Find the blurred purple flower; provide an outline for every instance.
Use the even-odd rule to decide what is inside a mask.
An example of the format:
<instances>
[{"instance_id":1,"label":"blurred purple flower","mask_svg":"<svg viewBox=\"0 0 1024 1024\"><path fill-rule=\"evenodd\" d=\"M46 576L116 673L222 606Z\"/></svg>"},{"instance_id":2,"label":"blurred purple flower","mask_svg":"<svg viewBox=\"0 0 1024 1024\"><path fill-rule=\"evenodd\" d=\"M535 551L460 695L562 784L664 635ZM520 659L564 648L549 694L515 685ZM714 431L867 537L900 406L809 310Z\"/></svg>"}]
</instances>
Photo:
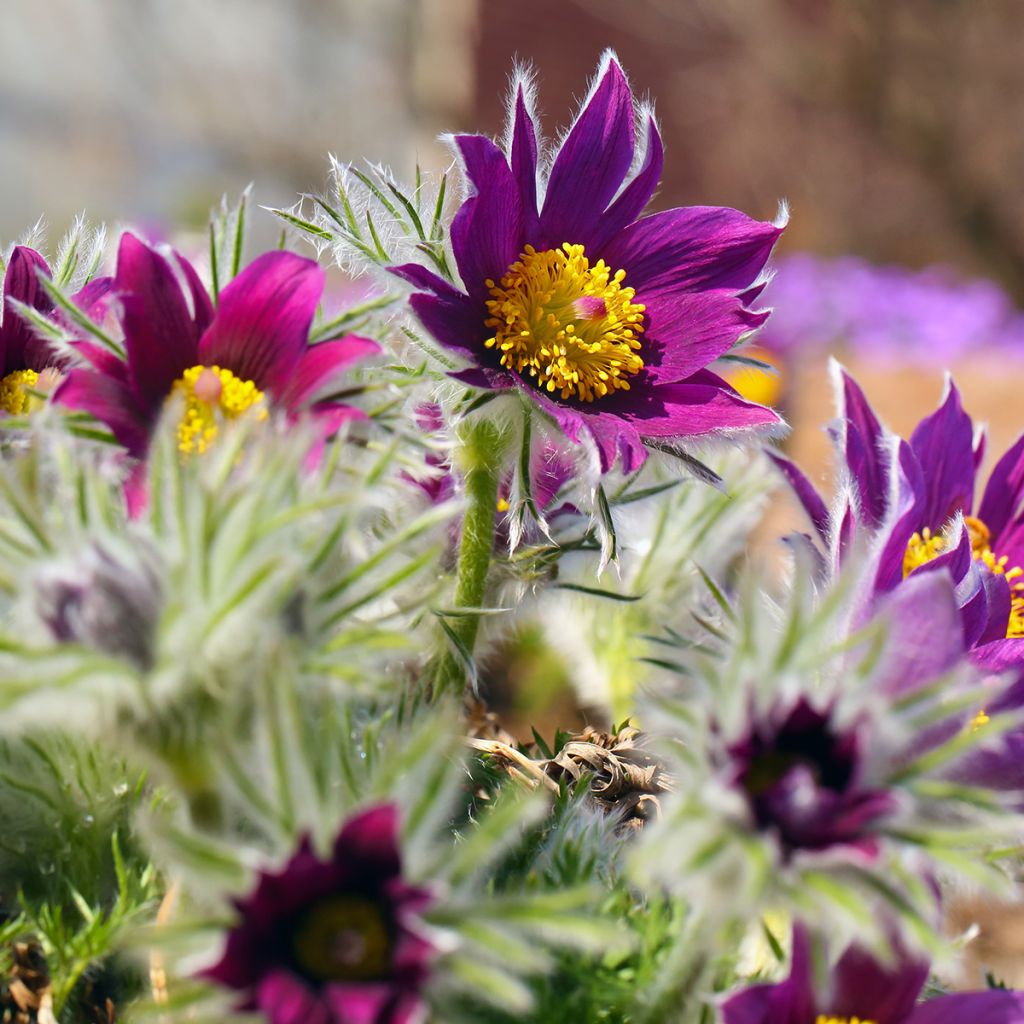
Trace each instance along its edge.
<instances>
[{"instance_id":1,"label":"blurred purple flower","mask_svg":"<svg viewBox=\"0 0 1024 1024\"><path fill-rule=\"evenodd\" d=\"M877 962L868 952L856 946L849 947L832 970L830 991L823 995L816 992L809 940L806 930L798 925L794 930L791 969L788 978L780 983L751 986L728 997L720 1007L721 1024L844 1024L964 1024L965 1020L988 1024L1017 1024L1024 1019L1024 994L997 989L941 996L917 1003L929 973L929 964L902 952L890 967Z\"/></svg>"},{"instance_id":2,"label":"blurred purple flower","mask_svg":"<svg viewBox=\"0 0 1024 1024\"><path fill-rule=\"evenodd\" d=\"M853 256L826 260L807 253L781 258L763 297L774 312L759 338L759 344L782 353L805 355L809 352L828 352L840 347L874 362L899 362L945 366L967 355L972 359L987 350L1003 356L1014 353L1024 358L1024 317L997 284L984 280L965 280L949 268L935 267L918 270L897 266L875 266Z\"/></svg>"},{"instance_id":3,"label":"blurred purple flower","mask_svg":"<svg viewBox=\"0 0 1024 1024\"><path fill-rule=\"evenodd\" d=\"M361 412L336 402L319 401L324 391L352 362L380 351L376 342L352 335L310 346L307 338L324 286L324 274L315 262L283 250L260 255L221 292L216 310L192 265L176 252L168 259L129 233L122 235L112 289L120 303L126 360L91 345L80 349L93 368L73 368L54 396L56 401L89 413L108 425L117 440L134 456L143 457L167 398L179 394L186 408L177 432L181 453L203 452L216 436L219 422L251 410L266 416L265 398L291 415L309 409L324 436Z\"/></svg>"},{"instance_id":4,"label":"blurred purple flower","mask_svg":"<svg viewBox=\"0 0 1024 1024\"><path fill-rule=\"evenodd\" d=\"M375 806L348 820L339 832L330 859L320 860L307 838L279 873L261 873L254 892L236 904L240 922L228 932L222 959L203 974L220 984L244 993L239 1010L259 1011L270 1024L408 1024L424 1019L423 989L435 948L417 931L415 915L431 903L431 892L403 881L397 838L397 809L391 804Z\"/></svg>"},{"instance_id":5,"label":"blurred purple flower","mask_svg":"<svg viewBox=\"0 0 1024 1024\"><path fill-rule=\"evenodd\" d=\"M25 388L46 391L56 385L65 362L19 313L9 300L14 300L44 314L54 315L54 306L39 280L40 273L50 276L50 268L40 253L26 246L15 246L7 266L3 287L3 309L0 321L0 409L14 416L29 411L30 397ZM72 300L88 316L97 316L111 287L110 278L96 278L73 296Z\"/></svg>"},{"instance_id":6,"label":"blurred purple flower","mask_svg":"<svg viewBox=\"0 0 1024 1024\"><path fill-rule=\"evenodd\" d=\"M474 194L464 201L451 225L451 242L465 293L417 263L391 268L419 290L410 300L413 311L436 339L472 365L452 376L476 388L521 390L575 442L586 432L596 442L605 471L620 457L623 470L631 473L647 458L644 442L778 426L780 420L771 410L746 401L706 367L766 320L767 312L753 310L764 267L783 228L725 208L679 208L638 219L656 189L662 170L662 141L653 117L647 114L644 143L637 151L634 97L616 58L607 55L578 117L553 156L548 174L538 176L539 135L527 83L518 82L510 115L508 153L484 136L460 135L452 140Z\"/></svg>"},{"instance_id":7,"label":"blurred purple flower","mask_svg":"<svg viewBox=\"0 0 1024 1024\"><path fill-rule=\"evenodd\" d=\"M784 857L798 850L822 851L837 846L853 848L871 858L877 853L877 836L872 826L896 808L894 795L864 782L863 723L841 727L836 724L830 709L817 710L803 697L796 704L754 721L747 736L730 748L732 783L745 794L756 828L776 834Z\"/></svg>"}]
</instances>

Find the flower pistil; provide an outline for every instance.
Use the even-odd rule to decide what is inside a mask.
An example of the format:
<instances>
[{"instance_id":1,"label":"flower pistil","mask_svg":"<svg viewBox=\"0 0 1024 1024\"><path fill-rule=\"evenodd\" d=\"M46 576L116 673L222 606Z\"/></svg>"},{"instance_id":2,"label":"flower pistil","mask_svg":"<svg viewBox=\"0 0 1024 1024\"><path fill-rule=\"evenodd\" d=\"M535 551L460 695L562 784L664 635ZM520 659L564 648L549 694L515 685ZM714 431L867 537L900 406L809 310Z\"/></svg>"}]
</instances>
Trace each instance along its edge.
<instances>
[{"instance_id":1,"label":"flower pistil","mask_svg":"<svg viewBox=\"0 0 1024 1024\"><path fill-rule=\"evenodd\" d=\"M229 370L216 366L197 365L188 369L173 385L172 395L184 396L185 406L177 431L178 447L183 456L205 452L217 435L220 419L235 419L253 407L257 408L256 417L263 420L268 416L263 393L252 381L239 378Z\"/></svg>"}]
</instances>

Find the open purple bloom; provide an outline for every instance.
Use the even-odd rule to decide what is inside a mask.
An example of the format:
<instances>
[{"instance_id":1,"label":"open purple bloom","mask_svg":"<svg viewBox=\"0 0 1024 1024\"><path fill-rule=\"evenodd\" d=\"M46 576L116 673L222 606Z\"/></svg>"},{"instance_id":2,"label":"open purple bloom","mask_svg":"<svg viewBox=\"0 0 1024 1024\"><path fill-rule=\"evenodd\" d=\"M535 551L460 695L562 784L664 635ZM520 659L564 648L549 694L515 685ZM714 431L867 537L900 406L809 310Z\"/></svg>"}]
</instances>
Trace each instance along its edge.
<instances>
[{"instance_id":1,"label":"open purple bloom","mask_svg":"<svg viewBox=\"0 0 1024 1024\"><path fill-rule=\"evenodd\" d=\"M918 424L908 441L891 435L881 424L857 383L840 369L841 401L839 425L832 431L845 487L831 509L796 466L779 456L773 456L807 512L819 539L832 553L836 565L856 540L875 551L874 593L891 591L905 578L921 572L950 571L958 588L967 646L976 650L994 643L1016 651L1024 659L1024 435L999 459L979 500L975 497L985 441L962 406L959 393L952 381L938 410Z\"/></svg>"},{"instance_id":2,"label":"open purple bloom","mask_svg":"<svg viewBox=\"0 0 1024 1024\"><path fill-rule=\"evenodd\" d=\"M279 873L261 873L253 893L236 903L240 922L228 933L223 957L204 976L243 994L240 1010L260 1011L270 1024L404 1024L422 1020L424 1007L421 993L435 948L417 931L416 914L432 902L429 890L409 884L402 878L400 853L397 843L397 810L392 804L378 805L348 820L339 832L330 859L320 860L307 838Z\"/></svg>"},{"instance_id":3,"label":"open purple bloom","mask_svg":"<svg viewBox=\"0 0 1024 1024\"><path fill-rule=\"evenodd\" d=\"M40 253L26 246L15 246L8 263L3 285L3 308L0 323L0 409L17 416L30 410L31 398L25 388L45 391L57 384L64 362L9 302L13 299L46 315L54 312L53 304L39 280L40 273L50 276L50 268ZM95 315L110 288L110 278L99 278L84 287L71 299L88 315Z\"/></svg>"},{"instance_id":4,"label":"open purple bloom","mask_svg":"<svg viewBox=\"0 0 1024 1024\"><path fill-rule=\"evenodd\" d=\"M178 446L184 455L204 451L215 437L220 423L250 411L265 417L267 402L291 415L309 409L327 433L361 412L320 398L352 362L380 351L376 342L352 335L310 346L308 335L324 286L323 270L314 262L283 250L260 255L221 291L216 310L192 265L177 252L166 258L128 232L122 236L112 288L119 303L126 355L124 360L91 345L80 350L92 367L72 369L54 396L57 401L95 416L109 427L117 440L134 456L143 457L166 400L179 394L185 405L178 431Z\"/></svg>"},{"instance_id":5,"label":"open purple bloom","mask_svg":"<svg viewBox=\"0 0 1024 1024\"><path fill-rule=\"evenodd\" d=\"M832 970L830 991L820 994L815 988L808 935L802 927L795 928L790 976L780 983L751 986L728 997L720 1007L721 1024L923 1024L964 1024L965 1020L983 1024L1015 1024L1024 1019L1024 993L996 990L945 995L917 1003L930 970L927 963L902 953L895 964L884 966L859 947L849 947Z\"/></svg>"},{"instance_id":6,"label":"open purple bloom","mask_svg":"<svg viewBox=\"0 0 1024 1024\"><path fill-rule=\"evenodd\" d=\"M511 108L507 152L484 136L458 135L452 142L474 193L463 202L451 225L451 241L464 292L416 263L391 269L420 290L409 299L413 310L433 337L471 364L452 376L472 386L488 389L521 389L575 442L588 433L597 445L604 470L620 458L624 471L634 471L646 458L644 443L779 426L776 413L747 401L706 367L765 321L768 312L753 310L766 262L783 228L725 208L690 207L639 217L657 188L662 166L662 141L652 115L646 114L643 142L637 147L634 98L617 60L607 55L579 115L544 171L539 156L542 146L527 87L519 82Z\"/></svg>"},{"instance_id":7,"label":"open purple bloom","mask_svg":"<svg viewBox=\"0 0 1024 1024\"><path fill-rule=\"evenodd\" d=\"M864 780L862 725L837 726L829 708L817 710L803 697L796 704L754 721L749 734L730 748L732 781L746 796L756 828L776 834L784 856L798 850L821 851L838 845L857 849L869 856L876 854L877 840L872 826L896 808L894 796Z\"/></svg>"}]
</instances>

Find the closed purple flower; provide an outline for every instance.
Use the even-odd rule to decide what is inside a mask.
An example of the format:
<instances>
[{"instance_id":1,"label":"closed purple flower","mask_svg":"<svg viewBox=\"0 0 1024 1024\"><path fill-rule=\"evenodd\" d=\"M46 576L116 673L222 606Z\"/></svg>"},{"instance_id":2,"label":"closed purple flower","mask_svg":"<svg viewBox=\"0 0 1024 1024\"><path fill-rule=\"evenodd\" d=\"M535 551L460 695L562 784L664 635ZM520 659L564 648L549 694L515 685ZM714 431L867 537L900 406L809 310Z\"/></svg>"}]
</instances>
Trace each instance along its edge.
<instances>
[{"instance_id":1,"label":"closed purple flower","mask_svg":"<svg viewBox=\"0 0 1024 1024\"><path fill-rule=\"evenodd\" d=\"M16 246L7 265L3 288L3 309L0 321L0 409L9 414L20 415L31 410L31 396L27 389L47 392L58 383L64 362L54 351L48 342L38 336L33 328L12 305L10 299L48 315L54 314L53 304L39 280L40 273L50 276L50 269L45 259L35 250L25 246ZM110 278L99 278L87 285L71 299L89 316L97 313L110 288Z\"/></svg>"},{"instance_id":2,"label":"closed purple flower","mask_svg":"<svg viewBox=\"0 0 1024 1024\"><path fill-rule=\"evenodd\" d=\"M829 992L816 992L808 935L801 926L794 930L791 972L784 982L752 986L727 998L720 1007L720 1024L901 1024L964 1024L967 1020L983 1024L1017 1024L1024 1019L1024 994L1001 990L952 994L918 1002L930 970L927 963L902 952L894 964L883 966L860 947L850 946L832 970Z\"/></svg>"},{"instance_id":3,"label":"closed purple flower","mask_svg":"<svg viewBox=\"0 0 1024 1024\"><path fill-rule=\"evenodd\" d=\"M279 873L261 873L253 893L235 903L240 921L228 932L223 957L204 976L243 994L239 1010L259 1011L270 1024L408 1024L424 1019L422 994L434 948L417 928L416 914L432 902L430 892L403 880L397 838L397 809L389 804L376 806L346 821L327 860L318 857L307 838Z\"/></svg>"},{"instance_id":4,"label":"closed purple flower","mask_svg":"<svg viewBox=\"0 0 1024 1024\"><path fill-rule=\"evenodd\" d=\"M260 255L221 292L216 310L192 265L176 252L166 258L128 232L121 239L113 291L119 301L126 356L123 360L92 345L80 350L92 367L73 369L54 396L57 402L89 413L108 425L117 440L134 456L144 456L166 400L179 395L185 408L178 429L178 446L184 455L205 451L223 422L246 413L266 417L268 403L291 415L309 409L327 434L346 420L363 414L337 402L321 401L324 392L352 362L380 351L376 342L353 335L309 346L308 335L324 286L323 270L314 262L283 250Z\"/></svg>"},{"instance_id":5,"label":"closed purple flower","mask_svg":"<svg viewBox=\"0 0 1024 1024\"><path fill-rule=\"evenodd\" d=\"M596 443L604 470L620 458L623 470L634 471L646 458L644 443L779 426L780 420L773 411L746 401L706 367L765 321L768 312L752 310L766 262L783 228L726 208L679 208L638 219L656 189L662 169L662 142L652 115L645 115L644 140L637 148L634 99L618 62L610 55L602 61L593 89L546 170L539 173L542 146L526 86L520 81L511 108L507 153L483 135L456 135L452 142L474 193L463 202L451 225L451 241L464 292L416 263L391 268L419 290L410 300L413 311L438 341L472 365L452 375L468 385L488 389L520 389L575 442L587 433Z\"/></svg>"}]
</instances>

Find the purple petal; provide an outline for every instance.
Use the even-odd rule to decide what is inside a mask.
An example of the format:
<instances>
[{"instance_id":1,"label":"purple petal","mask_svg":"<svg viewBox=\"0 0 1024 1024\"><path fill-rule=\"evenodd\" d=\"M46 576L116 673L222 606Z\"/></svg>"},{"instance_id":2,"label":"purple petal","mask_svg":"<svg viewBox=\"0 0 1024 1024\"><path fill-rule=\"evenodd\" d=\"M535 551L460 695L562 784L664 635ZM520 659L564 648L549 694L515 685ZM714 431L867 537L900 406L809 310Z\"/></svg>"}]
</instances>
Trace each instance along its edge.
<instances>
[{"instance_id":1,"label":"purple petal","mask_svg":"<svg viewBox=\"0 0 1024 1024\"><path fill-rule=\"evenodd\" d=\"M502 151L490 140L482 136L465 135L456 137L455 141L467 176L476 193L464 202L453 219L450 231L452 247L461 276L469 294L480 304L487 293L486 279L500 280L522 252L524 243L524 219L518 185Z\"/></svg>"},{"instance_id":2,"label":"purple petal","mask_svg":"<svg viewBox=\"0 0 1024 1024\"><path fill-rule=\"evenodd\" d=\"M875 684L881 692L893 696L900 696L929 683L952 668L960 659L964 651L963 631L953 585L947 574L912 574L879 605L878 616L887 625L887 636Z\"/></svg>"},{"instance_id":3,"label":"purple petal","mask_svg":"<svg viewBox=\"0 0 1024 1024\"><path fill-rule=\"evenodd\" d=\"M353 362L379 354L381 350L379 343L353 334L342 338L307 347L279 398L287 410L295 410L313 400L319 392L332 384L339 374Z\"/></svg>"},{"instance_id":4,"label":"purple petal","mask_svg":"<svg viewBox=\"0 0 1024 1024\"><path fill-rule=\"evenodd\" d=\"M1024 1019L1024 993L998 990L944 995L920 1004L906 1019L906 1024L987 1024L1020 1024Z\"/></svg>"},{"instance_id":5,"label":"purple petal","mask_svg":"<svg viewBox=\"0 0 1024 1024\"><path fill-rule=\"evenodd\" d=\"M596 254L600 254L615 235L638 217L647 206L655 191L661 178L664 154L661 136L653 116L648 116L646 150L643 164L636 176L613 202L598 225L590 242Z\"/></svg>"},{"instance_id":6,"label":"purple petal","mask_svg":"<svg viewBox=\"0 0 1024 1024\"><path fill-rule=\"evenodd\" d=\"M699 293L659 291L636 296L645 303L646 331L640 338L642 347L640 351L653 379L660 383L670 383L680 381L707 366L734 346L742 336L757 329L767 317L767 312L757 313L746 309L733 295L713 290Z\"/></svg>"},{"instance_id":7,"label":"purple petal","mask_svg":"<svg viewBox=\"0 0 1024 1024\"><path fill-rule=\"evenodd\" d=\"M488 390L506 390L516 387L519 383L511 372L501 369L493 369L485 367L474 367L447 374L453 378L468 386Z\"/></svg>"},{"instance_id":8,"label":"purple petal","mask_svg":"<svg viewBox=\"0 0 1024 1024\"><path fill-rule=\"evenodd\" d=\"M260 982L257 995L258 1008L266 1017L268 1024L336 1024L345 1017L336 1018L327 1000L312 989L300 978L285 968L274 971Z\"/></svg>"},{"instance_id":9,"label":"purple petal","mask_svg":"<svg viewBox=\"0 0 1024 1024\"><path fill-rule=\"evenodd\" d=\"M736 210L716 207L688 207L670 210L643 218L623 230L606 246L602 254L606 262L615 269L625 269L627 284L637 289L638 299L644 301L657 292L696 291L719 288L739 292L750 287L760 275L783 229L770 223L757 221Z\"/></svg>"},{"instance_id":10,"label":"purple petal","mask_svg":"<svg viewBox=\"0 0 1024 1024\"><path fill-rule=\"evenodd\" d=\"M875 586L878 591L888 591L903 579L903 565L908 543L915 532L921 528L921 508L925 499L925 486L917 460L909 444L901 439L897 439L893 469L894 479L889 513L892 523L879 555Z\"/></svg>"},{"instance_id":11,"label":"purple petal","mask_svg":"<svg viewBox=\"0 0 1024 1024\"><path fill-rule=\"evenodd\" d=\"M38 278L38 271L50 276L50 269L44 258L37 251L25 246L15 246L8 264L3 286L3 307L0 325L0 359L2 363L2 376L18 370L29 368L41 370L48 365L50 346L36 336L34 330L8 303L7 299L14 299L32 308L45 313L52 309L52 304Z\"/></svg>"},{"instance_id":12,"label":"purple petal","mask_svg":"<svg viewBox=\"0 0 1024 1024\"><path fill-rule=\"evenodd\" d=\"M199 362L228 369L239 378L251 381L279 399L307 348L309 332L324 286L324 272L315 262L286 251L264 253L244 269L221 293L217 313L199 342Z\"/></svg>"},{"instance_id":13,"label":"purple petal","mask_svg":"<svg viewBox=\"0 0 1024 1024\"><path fill-rule=\"evenodd\" d=\"M802 471L790 460L768 449L767 455L783 475L803 507L819 537L827 543L829 527L829 513L824 501L817 490Z\"/></svg>"},{"instance_id":14,"label":"purple petal","mask_svg":"<svg viewBox=\"0 0 1024 1024\"><path fill-rule=\"evenodd\" d=\"M537 203L537 163L538 155L537 128L533 115L527 106L523 84L517 90L514 109L510 153L510 163L513 176L518 185L522 206L524 234L526 238L536 237L539 219Z\"/></svg>"},{"instance_id":15,"label":"purple petal","mask_svg":"<svg viewBox=\"0 0 1024 1024\"><path fill-rule=\"evenodd\" d=\"M371 868L375 877L390 877L400 874L401 865L398 844L398 808L392 804L382 804L371 808L348 820L335 841L335 858L338 863L357 863L366 868Z\"/></svg>"},{"instance_id":16,"label":"purple petal","mask_svg":"<svg viewBox=\"0 0 1024 1024\"><path fill-rule=\"evenodd\" d=\"M834 990L828 1005L828 1014L840 1017L859 1017L881 1024L904 1024L912 1010L929 973L928 962L906 958L892 967L884 967L865 951L851 946L836 964L833 974Z\"/></svg>"},{"instance_id":17,"label":"purple petal","mask_svg":"<svg viewBox=\"0 0 1024 1024\"><path fill-rule=\"evenodd\" d=\"M465 294L456 289L452 284L420 264L413 263L398 265L387 267L388 272L404 280L419 290L432 292L440 297L448 299L465 299Z\"/></svg>"},{"instance_id":18,"label":"purple petal","mask_svg":"<svg viewBox=\"0 0 1024 1024\"><path fill-rule=\"evenodd\" d=\"M841 415L844 421L843 452L847 466L858 490L862 517L868 526L877 527L885 516L888 488L883 442L885 433L859 385L844 370L840 369L843 391Z\"/></svg>"},{"instance_id":19,"label":"purple petal","mask_svg":"<svg viewBox=\"0 0 1024 1024\"><path fill-rule=\"evenodd\" d=\"M971 509L974 486L973 423L963 409L957 387L950 381L947 396L938 410L920 423L913 433L910 443L921 467L927 494L924 506L923 524L937 530L955 513L962 510L967 515Z\"/></svg>"},{"instance_id":20,"label":"purple petal","mask_svg":"<svg viewBox=\"0 0 1024 1024\"><path fill-rule=\"evenodd\" d=\"M603 214L618 191L632 163L634 151L634 116L632 95L622 70L614 59L609 59L592 93L561 146L552 166L541 215L541 248L554 248L566 242L591 244L591 235L600 228Z\"/></svg>"},{"instance_id":21,"label":"purple petal","mask_svg":"<svg viewBox=\"0 0 1024 1024\"><path fill-rule=\"evenodd\" d=\"M1005 553L1006 543L999 543L1010 527L1019 525L1024 495L1024 433L997 462L990 476L977 514L991 532L994 550L998 551L1000 555Z\"/></svg>"},{"instance_id":22,"label":"purple petal","mask_svg":"<svg viewBox=\"0 0 1024 1024\"><path fill-rule=\"evenodd\" d=\"M349 983L347 984L329 984L325 987L324 996L332 1011L331 1020L338 1024L391 1024L391 1018L382 1015L396 994L392 986L384 983Z\"/></svg>"},{"instance_id":23,"label":"purple petal","mask_svg":"<svg viewBox=\"0 0 1024 1024\"><path fill-rule=\"evenodd\" d=\"M115 278L107 276L95 278L72 296L72 301L90 320L101 322L107 310L108 301L114 292Z\"/></svg>"},{"instance_id":24,"label":"purple petal","mask_svg":"<svg viewBox=\"0 0 1024 1024\"><path fill-rule=\"evenodd\" d=\"M55 392L53 400L70 408L89 413L109 427L117 440L133 455L141 457L148 445L150 421L145 410L140 407L137 397L127 385L113 377L89 370L75 369L70 371Z\"/></svg>"},{"instance_id":25,"label":"purple petal","mask_svg":"<svg viewBox=\"0 0 1024 1024\"><path fill-rule=\"evenodd\" d=\"M983 645L1004 639L1006 635L1012 606L1010 586L1003 574L997 574L979 567L984 596L985 620L977 632L977 640L968 646Z\"/></svg>"},{"instance_id":26,"label":"purple petal","mask_svg":"<svg viewBox=\"0 0 1024 1024\"><path fill-rule=\"evenodd\" d=\"M756 985L740 991L726 999L721 1006L721 1024L808 1024L816 1019L816 1004L808 937L805 929L798 925L794 929L790 975L781 983Z\"/></svg>"},{"instance_id":27,"label":"purple petal","mask_svg":"<svg viewBox=\"0 0 1024 1024\"><path fill-rule=\"evenodd\" d=\"M128 232L120 241L115 286L121 298L123 327L128 361L134 386L144 404L155 411L161 407L173 384L188 368L196 364L199 328L192 315L176 274L165 258Z\"/></svg>"},{"instance_id":28,"label":"purple petal","mask_svg":"<svg viewBox=\"0 0 1024 1024\"><path fill-rule=\"evenodd\" d=\"M443 297L417 292L409 298L409 305L425 329L442 345L457 352L465 358L478 361L487 330L484 325L486 314L484 307L479 303L475 303L460 293L456 293L456 298Z\"/></svg>"}]
</instances>

